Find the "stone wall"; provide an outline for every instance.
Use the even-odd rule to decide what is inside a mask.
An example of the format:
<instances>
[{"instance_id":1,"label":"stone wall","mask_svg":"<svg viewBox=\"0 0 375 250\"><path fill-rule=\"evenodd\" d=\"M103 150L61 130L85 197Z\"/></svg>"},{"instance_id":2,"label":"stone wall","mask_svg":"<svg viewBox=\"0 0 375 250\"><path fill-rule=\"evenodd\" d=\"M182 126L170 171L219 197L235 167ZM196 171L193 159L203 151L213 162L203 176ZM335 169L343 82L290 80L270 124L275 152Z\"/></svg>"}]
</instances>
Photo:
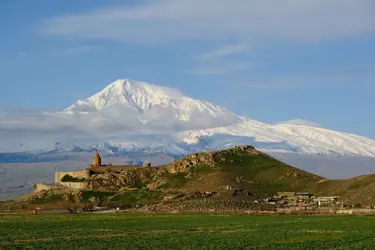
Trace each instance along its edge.
<instances>
[{"instance_id":1,"label":"stone wall","mask_svg":"<svg viewBox=\"0 0 375 250\"><path fill-rule=\"evenodd\" d=\"M55 172L55 183L64 184L64 182L61 182L61 180L65 175L69 175L75 178L83 178L87 179L89 176L89 171L87 170L83 170L79 171L63 172Z\"/></svg>"},{"instance_id":2,"label":"stone wall","mask_svg":"<svg viewBox=\"0 0 375 250\"><path fill-rule=\"evenodd\" d=\"M33 185L33 193L37 193L42 191L46 191L59 188L68 188L74 190L81 190L86 189L88 188L88 184L85 182L62 182L58 184L49 184L37 183Z\"/></svg>"},{"instance_id":3,"label":"stone wall","mask_svg":"<svg viewBox=\"0 0 375 250\"><path fill-rule=\"evenodd\" d=\"M62 182L59 184L70 189L80 190L85 189L89 188L88 187L87 183L85 182Z\"/></svg>"},{"instance_id":4,"label":"stone wall","mask_svg":"<svg viewBox=\"0 0 375 250\"><path fill-rule=\"evenodd\" d=\"M358 215L374 215L375 213L375 209L361 208L356 208L351 210L354 212L351 214Z\"/></svg>"}]
</instances>

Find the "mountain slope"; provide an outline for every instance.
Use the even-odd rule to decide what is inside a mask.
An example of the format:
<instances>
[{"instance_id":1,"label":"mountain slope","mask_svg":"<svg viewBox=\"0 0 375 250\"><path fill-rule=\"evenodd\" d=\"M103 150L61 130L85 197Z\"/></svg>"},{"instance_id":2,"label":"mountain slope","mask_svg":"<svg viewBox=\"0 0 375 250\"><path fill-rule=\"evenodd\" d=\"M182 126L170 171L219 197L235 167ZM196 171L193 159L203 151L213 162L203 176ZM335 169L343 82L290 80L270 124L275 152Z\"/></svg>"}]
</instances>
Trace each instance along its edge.
<instances>
[{"instance_id":1,"label":"mountain slope","mask_svg":"<svg viewBox=\"0 0 375 250\"><path fill-rule=\"evenodd\" d=\"M323 128L300 125L288 124L267 124L256 121L243 119L242 121L230 126L206 129L187 132L183 141L191 145L198 144L202 139L218 135L224 135L240 138L239 144L248 143L252 141L259 148L268 152L290 152L308 154L328 154L333 153L341 155L358 155L370 157L375 157L375 140L356 135L334 131Z\"/></svg>"}]
</instances>

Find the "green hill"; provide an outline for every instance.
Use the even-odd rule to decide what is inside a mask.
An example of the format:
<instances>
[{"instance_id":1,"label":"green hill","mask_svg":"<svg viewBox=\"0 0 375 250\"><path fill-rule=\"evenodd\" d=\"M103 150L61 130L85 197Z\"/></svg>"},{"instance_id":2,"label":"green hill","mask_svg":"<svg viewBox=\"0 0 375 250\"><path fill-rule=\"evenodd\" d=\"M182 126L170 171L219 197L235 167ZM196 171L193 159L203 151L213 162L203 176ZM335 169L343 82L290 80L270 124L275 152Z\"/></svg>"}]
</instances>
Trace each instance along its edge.
<instances>
[{"instance_id":1,"label":"green hill","mask_svg":"<svg viewBox=\"0 0 375 250\"><path fill-rule=\"evenodd\" d=\"M265 194L275 194L279 191L306 191L310 183L316 183L324 178L312 174L285 164L263 153L256 150L250 146L242 146L231 149L213 152L193 154L166 166L160 167L159 173L148 183L148 187L159 188L177 189L184 191L212 191L221 192L228 189L247 190L260 195Z\"/></svg>"},{"instance_id":2,"label":"green hill","mask_svg":"<svg viewBox=\"0 0 375 250\"><path fill-rule=\"evenodd\" d=\"M143 167L118 171L105 171L92 175L87 181L93 190L89 191L77 191L69 193L52 190L31 199L33 203L39 205L53 201L60 204L64 202L85 203L92 201L113 205L119 204L132 206L149 204L189 202L193 200L215 203L230 203L232 207L243 207L244 202L250 203L256 200L272 197L279 192L306 192L319 196L338 196L347 204L361 203L363 205L375 205L375 198L372 194L375 189L375 175L362 176L345 180L328 180L324 178L293 167L283 163L255 149L251 146L238 146L231 149L218 151L193 154L163 166L153 167ZM199 203L191 203L189 206L194 208Z\"/></svg>"},{"instance_id":3,"label":"green hill","mask_svg":"<svg viewBox=\"0 0 375 250\"><path fill-rule=\"evenodd\" d=\"M190 155L164 166L149 168L142 168L122 171L117 173L112 172L94 175L89 181L91 186L104 189L113 190L117 190L125 187L132 188L147 188L151 190L162 190L187 192L204 191L211 191L220 192L233 189L242 190L247 190L260 194L275 194L279 191L306 191L310 184L314 184L324 179L321 177L287 165L263 153L256 150L251 146L240 146L232 149L205 153L199 153Z\"/></svg>"}]
</instances>

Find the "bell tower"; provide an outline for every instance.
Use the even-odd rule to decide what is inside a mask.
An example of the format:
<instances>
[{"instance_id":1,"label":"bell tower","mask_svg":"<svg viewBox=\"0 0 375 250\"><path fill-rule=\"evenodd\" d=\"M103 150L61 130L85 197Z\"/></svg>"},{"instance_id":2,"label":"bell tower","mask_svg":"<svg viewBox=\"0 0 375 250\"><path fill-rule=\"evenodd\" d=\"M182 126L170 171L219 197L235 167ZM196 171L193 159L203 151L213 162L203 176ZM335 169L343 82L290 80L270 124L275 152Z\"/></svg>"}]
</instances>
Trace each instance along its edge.
<instances>
[{"instance_id":1,"label":"bell tower","mask_svg":"<svg viewBox=\"0 0 375 250\"><path fill-rule=\"evenodd\" d=\"M101 158L98 152L97 151L93 158L92 165L94 167L100 167L102 165L101 162Z\"/></svg>"}]
</instances>

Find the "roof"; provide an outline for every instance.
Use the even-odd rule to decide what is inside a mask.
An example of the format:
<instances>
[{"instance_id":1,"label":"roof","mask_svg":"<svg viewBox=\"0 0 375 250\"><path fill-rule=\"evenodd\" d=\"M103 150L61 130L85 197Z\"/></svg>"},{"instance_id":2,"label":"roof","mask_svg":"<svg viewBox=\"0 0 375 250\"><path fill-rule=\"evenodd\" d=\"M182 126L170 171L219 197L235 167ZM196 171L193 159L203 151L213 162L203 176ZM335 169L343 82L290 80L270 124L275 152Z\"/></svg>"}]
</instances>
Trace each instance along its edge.
<instances>
[{"instance_id":1,"label":"roof","mask_svg":"<svg viewBox=\"0 0 375 250\"><path fill-rule=\"evenodd\" d=\"M94 168L90 168L89 170L94 173L102 173L109 170L110 171L119 171L127 169L125 170L137 169L142 168L142 166L134 165L113 165L111 166L103 166Z\"/></svg>"}]
</instances>

